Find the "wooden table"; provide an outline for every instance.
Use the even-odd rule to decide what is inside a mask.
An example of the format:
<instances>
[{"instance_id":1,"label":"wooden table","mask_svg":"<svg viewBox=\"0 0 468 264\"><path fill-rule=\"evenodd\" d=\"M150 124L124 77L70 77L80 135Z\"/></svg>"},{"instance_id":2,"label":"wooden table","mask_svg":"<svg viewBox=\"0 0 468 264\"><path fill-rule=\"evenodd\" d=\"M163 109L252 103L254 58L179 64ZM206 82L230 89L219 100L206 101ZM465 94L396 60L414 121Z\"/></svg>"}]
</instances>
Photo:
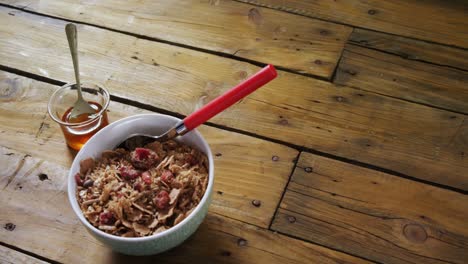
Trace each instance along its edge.
<instances>
[{"instance_id":1,"label":"wooden table","mask_svg":"<svg viewBox=\"0 0 468 264\"><path fill-rule=\"evenodd\" d=\"M135 261L154 263L369 263L468 263L468 4L464 1L427 1L405 0L388 1L262 0L227 1L217 0L181 1L70 1L0 0L0 19L0 263L123 263ZM215 154L216 176L213 201L209 214L196 234L178 248L156 256L135 258L114 253L89 235L73 213L66 197L66 174L75 154L66 147L59 127L49 118L46 111L48 98L61 85L74 79L63 26L70 21L77 23L82 79L104 84L112 94L109 114L112 121L138 113L156 112L183 117L255 72L268 62L277 66L280 77L199 128Z\"/></svg>"}]
</instances>

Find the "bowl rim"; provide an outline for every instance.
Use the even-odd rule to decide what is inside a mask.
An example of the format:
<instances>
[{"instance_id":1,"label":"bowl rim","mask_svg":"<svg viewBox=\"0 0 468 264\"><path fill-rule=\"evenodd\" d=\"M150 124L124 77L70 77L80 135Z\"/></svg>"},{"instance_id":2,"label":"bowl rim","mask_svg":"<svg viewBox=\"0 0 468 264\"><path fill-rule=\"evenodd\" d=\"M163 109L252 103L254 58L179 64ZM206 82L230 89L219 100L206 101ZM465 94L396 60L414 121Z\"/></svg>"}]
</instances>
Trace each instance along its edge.
<instances>
[{"instance_id":1,"label":"bowl rim","mask_svg":"<svg viewBox=\"0 0 468 264\"><path fill-rule=\"evenodd\" d=\"M83 225L84 224L87 229L98 235L107 239L123 242L135 243L154 240L168 235L177 231L182 228L194 218L197 213L201 211L204 204L208 202L209 196L212 191L214 182L214 162L210 146L202 135L195 129L189 132L195 134L195 136L201 140L201 144L207 149L207 156L209 161L208 184L204 194L202 198L193 211L184 219L176 225L159 233L148 236L140 237L122 237L110 234L98 229L88 222L78 204L76 197L76 186L74 186L74 177L72 170L75 164L80 162L76 158L83 150L88 143L92 138L96 138L105 133L117 125L131 121L132 119L143 118L167 118L178 122L182 119L167 115L155 113L150 113L148 114L138 114L123 118L112 123L102 129L90 138L76 155L73 161L68 174L67 188L68 200L74 212Z\"/></svg>"}]
</instances>

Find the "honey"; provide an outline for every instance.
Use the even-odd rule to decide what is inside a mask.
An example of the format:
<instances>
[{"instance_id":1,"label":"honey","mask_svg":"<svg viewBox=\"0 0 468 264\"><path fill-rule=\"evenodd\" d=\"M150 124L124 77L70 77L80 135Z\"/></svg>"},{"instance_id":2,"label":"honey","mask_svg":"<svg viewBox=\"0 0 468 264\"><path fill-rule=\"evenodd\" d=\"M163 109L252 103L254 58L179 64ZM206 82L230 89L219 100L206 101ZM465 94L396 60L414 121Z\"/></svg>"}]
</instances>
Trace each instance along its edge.
<instances>
[{"instance_id":1,"label":"honey","mask_svg":"<svg viewBox=\"0 0 468 264\"><path fill-rule=\"evenodd\" d=\"M62 121L70 124L66 126L62 125L61 127L66 141L69 147L75 150L80 150L87 140L97 132L104 127L108 125L108 119L106 110L103 112L101 116L97 117L93 114L82 114L76 117L72 118L71 113L73 107L68 108L61 118ZM90 101L88 102L93 109L95 109L95 113L99 113L103 107L98 103ZM84 125L78 124L92 119L96 119Z\"/></svg>"}]
</instances>

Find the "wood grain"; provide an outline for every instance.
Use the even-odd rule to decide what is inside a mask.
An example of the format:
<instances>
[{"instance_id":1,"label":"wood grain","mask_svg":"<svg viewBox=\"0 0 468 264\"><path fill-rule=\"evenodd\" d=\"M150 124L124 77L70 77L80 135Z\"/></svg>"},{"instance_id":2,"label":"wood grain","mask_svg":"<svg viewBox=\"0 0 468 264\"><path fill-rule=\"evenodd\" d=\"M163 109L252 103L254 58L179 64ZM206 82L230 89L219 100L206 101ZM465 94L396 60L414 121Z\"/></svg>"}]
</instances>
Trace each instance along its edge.
<instances>
[{"instance_id":1,"label":"wood grain","mask_svg":"<svg viewBox=\"0 0 468 264\"><path fill-rule=\"evenodd\" d=\"M288 1L280 0L238 0L238 1L285 11L315 18L319 18L327 20L408 37L467 48L468 46L468 22L466 18L466 13L468 6L466 1L461 0L455 1L433 0L428 1L408 0L385 1L373 0L332 1L322 0L313 0L315 1L303 0Z\"/></svg>"},{"instance_id":2,"label":"wood grain","mask_svg":"<svg viewBox=\"0 0 468 264\"><path fill-rule=\"evenodd\" d=\"M203 126L199 130L206 138L215 156L216 178L211 211L263 227L268 227L286 184L293 166L293 160L297 155L298 151L277 144L243 135L214 128ZM66 167L70 166L73 159L73 153L66 147L59 127L46 113L47 101L51 94L58 87L0 71L1 91L15 91L11 96L1 98L5 100L0 105L0 129L2 137L1 145L7 147L19 150L31 155L51 161ZM134 114L148 112L111 101L109 117L112 121ZM8 166L9 171L4 172L6 176L15 174L15 166ZM252 200L261 200L261 206L257 207L252 204ZM34 142L34 147L28 144L27 140ZM277 156L279 160L272 160L272 156Z\"/></svg>"},{"instance_id":3,"label":"wood grain","mask_svg":"<svg viewBox=\"0 0 468 264\"><path fill-rule=\"evenodd\" d=\"M293 239L289 237L223 217L212 214L209 215L196 234L178 248L158 256L135 258L122 255L114 255L113 258L114 263L134 263L135 259L139 263L153 263L157 262L168 263L282 263L308 263L329 264L334 263L338 264L349 263L370 263L370 262L319 246L298 240Z\"/></svg>"},{"instance_id":4,"label":"wood grain","mask_svg":"<svg viewBox=\"0 0 468 264\"><path fill-rule=\"evenodd\" d=\"M468 151L468 123L466 116L419 105L351 88L334 85L326 82L280 71L278 78L211 120L211 122L271 138L371 164L422 179L450 186L468 191L468 166L465 155ZM191 112L257 71L258 67L246 63L185 49L140 39L80 24L80 69L84 80L103 83L113 95L151 105L185 115ZM0 61L6 66L62 81L72 81L74 77L67 44L63 32L64 22L1 7L0 15ZM13 11L15 16L7 15Z\"/></svg>"},{"instance_id":5,"label":"wood grain","mask_svg":"<svg viewBox=\"0 0 468 264\"><path fill-rule=\"evenodd\" d=\"M460 112L468 114L468 72L405 59L397 56L387 54L377 51L354 45L347 45L343 54L334 82L341 85L345 85L390 96Z\"/></svg>"},{"instance_id":6,"label":"wood grain","mask_svg":"<svg viewBox=\"0 0 468 264\"><path fill-rule=\"evenodd\" d=\"M382 263L465 263L468 258L468 196L356 166L307 153L302 153L272 226L272 229Z\"/></svg>"},{"instance_id":7,"label":"wood grain","mask_svg":"<svg viewBox=\"0 0 468 264\"><path fill-rule=\"evenodd\" d=\"M101 26L203 49L288 68L301 73L307 73L330 78L335 68L344 45L351 31L350 27L294 15L269 9L252 6L232 1L174 1L170 0L160 1L144 1L130 2L122 0L118 1L77 2L73 1L47 1L46 5L42 1L22 0L18 1L1 1L1 2L45 14Z\"/></svg>"},{"instance_id":8,"label":"wood grain","mask_svg":"<svg viewBox=\"0 0 468 264\"><path fill-rule=\"evenodd\" d=\"M73 156L67 149L57 126L47 118L43 119L46 103L42 101L57 87L10 74L1 73L1 92L16 90L13 94L22 96L11 96L0 104L0 115L2 119L0 130L2 137L0 151L0 227L11 223L15 228L0 228L0 242L12 245L55 261L67 263L130 263L136 260L151 263L160 260L166 263L200 263L213 262L240 263L367 263L361 259L298 240L260 228L246 222L262 226L270 220L289 175L283 168L291 169L291 159L297 152L276 144L209 127L202 127L201 131L208 141L214 153L222 153L215 159L216 175L213 200L208 217L194 236L181 246L164 254L149 258L132 258L113 253L89 234L73 213L66 196L66 176ZM112 121L124 115L147 112L111 102L109 115ZM8 117L15 107L20 112L34 109L38 111L21 116L30 122L16 123L14 117ZM262 201L261 207L253 207L250 201L255 198ZM279 161L272 161L270 151L278 155Z\"/></svg>"},{"instance_id":9,"label":"wood grain","mask_svg":"<svg viewBox=\"0 0 468 264\"><path fill-rule=\"evenodd\" d=\"M318 246L271 232L251 225L227 218L211 212L194 235L177 248L162 254L150 257L130 257L114 253L91 236L75 216L67 200L65 179L62 175L68 171L65 167L34 157L23 157L26 155L0 146L0 154L3 158L7 154L8 163L15 164L24 162L20 170L11 184L0 192L0 196L2 203L0 214L0 224L13 223L17 226L11 231L0 229L0 238L3 243L11 244L60 262L67 263L141 263L152 263L159 261L166 263L204 263L208 262L240 263L368 263L359 259ZM36 175L45 172L50 179L41 182Z\"/></svg>"},{"instance_id":10,"label":"wood grain","mask_svg":"<svg viewBox=\"0 0 468 264\"><path fill-rule=\"evenodd\" d=\"M461 49L413 39L364 29L355 28L350 36L348 41L353 44L394 54L406 59L427 62L443 66L452 67L463 70L468 70L468 51Z\"/></svg>"},{"instance_id":11,"label":"wood grain","mask_svg":"<svg viewBox=\"0 0 468 264\"><path fill-rule=\"evenodd\" d=\"M49 263L44 261L43 261L15 250L0 245L0 263L5 264L29 263L34 264L44 264Z\"/></svg>"}]
</instances>

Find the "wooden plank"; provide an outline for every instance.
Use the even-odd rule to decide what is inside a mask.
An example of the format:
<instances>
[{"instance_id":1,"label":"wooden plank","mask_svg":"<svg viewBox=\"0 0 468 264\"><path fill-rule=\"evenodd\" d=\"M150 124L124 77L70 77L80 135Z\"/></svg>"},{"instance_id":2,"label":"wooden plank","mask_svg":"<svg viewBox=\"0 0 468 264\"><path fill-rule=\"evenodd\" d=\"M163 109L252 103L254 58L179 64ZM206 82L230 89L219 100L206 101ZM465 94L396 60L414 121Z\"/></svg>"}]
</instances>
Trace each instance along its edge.
<instances>
[{"instance_id":1,"label":"wooden plank","mask_svg":"<svg viewBox=\"0 0 468 264\"><path fill-rule=\"evenodd\" d=\"M437 64L443 66L448 66L463 70L468 70L468 51L461 49L413 39L364 29L355 28L349 38L349 42L353 44L394 54L410 60L422 61Z\"/></svg>"},{"instance_id":2,"label":"wooden plank","mask_svg":"<svg viewBox=\"0 0 468 264\"><path fill-rule=\"evenodd\" d=\"M49 263L44 261L43 261L15 250L0 245L0 263L5 264L29 263L34 264L44 264Z\"/></svg>"},{"instance_id":3,"label":"wooden plank","mask_svg":"<svg viewBox=\"0 0 468 264\"><path fill-rule=\"evenodd\" d=\"M464 115L457 114L402 101L347 87L336 86L326 82L280 71L277 79L214 118L211 122L256 134L379 166L415 177L468 191L467 163L465 155L468 151L468 122ZM243 78L256 72L259 68L250 64L194 51L140 39L88 26L79 26L81 74L85 80L103 83L113 95L137 101L182 114L188 114L236 84ZM70 81L74 79L67 42L63 32L64 22L1 7L0 13L0 61L6 66L19 69L57 80ZM15 16L9 16L8 12L15 12Z\"/></svg>"},{"instance_id":4,"label":"wooden plank","mask_svg":"<svg viewBox=\"0 0 468 264\"><path fill-rule=\"evenodd\" d=\"M298 16L265 8L255 7L232 1L174 1L170 0L160 1L146 1L130 2L122 0L118 1L77 2L73 1L48 1L46 5L40 1L20 0L18 1L0 1L6 4L49 15L83 22L172 42L261 62L288 68L301 73L307 73L330 78L335 68L344 45L352 29L351 27ZM328 34L322 34L325 29Z\"/></svg>"},{"instance_id":5,"label":"wooden plank","mask_svg":"<svg viewBox=\"0 0 468 264\"><path fill-rule=\"evenodd\" d=\"M203 126L199 130L206 138L215 154L216 180L213 203L210 209L214 212L257 225L263 227L268 227L286 184L298 152L290 148L266 141L247 136L210 127ZM66 167L70 166L73 159L73 154L65 145L63 137L57 124L46 114L47 102L51 94L58 87L0 71L1 91L11 92L2 97L2 102L0 106L0 128L2 135L2 146L16 149L31 155L53 161ZM150 112L141 110L111 101L109 117L113 121L133 114ZM24 141L28 136L38 147L32 147ZM261 207L255 207L252 203L253 200L261 200ZM6 174L14 175L14 167L10 167L10 171ZM278 160L273 160L272 156L277 156Z\"/></svg>"},{"instance_id":6,"label":"wooden plank","mask_svg":"<svg viewBox=\"0 0 468 264\"><path fill-rule=\"evenodd\" d=\"M295 171L273 223L272 229L362 257L382 263L466 263L468 256L468 196L356 166L307 153L302 153Z\"/></svg>"},{"instance_id":7,"label":"wooden plank","mask_svg":"<svg viewBox=\"0 0 468 264\"><path fill-rule=\"evenodd\" d=\"M334 82L341 85L345 85L390 96L456 111L464 113L468 113L468 72L429 64L410 60L354 45L347 45L340 62Z\"/></svg>"},{"instance_id":8,"label":"wooden plank","mask_svg":"<svg viewBox=\"0 0 468 264\"><path fill-rule=\"evenodd\" d=\"M12 164L23 163L22 167L10 185L0 193L2 208L0 212L0 224L11 223L17 225L14 230L8 231L2 228L0 232L0 240L4 243L11 244L60 262L67 263L124 263L136 261L144 263L153 263L160 260L164 263L204 263L208 262L246 263L368 263L360 259L341 253L285 236L210 212L196 233L179 247L166 253L150 257L130 257L115 253L92 237L74 215L67 200L65 179L63 175L67 172L67 168L45 160L29 156L0 146L0 154L3 158L7 154L7 161ZM36 175L45 171L49 179L41 182ZM2 179L7 175L1 174Z\"/></svg>"},{"instance_id":9,"label":"wooden plank","mask_svg":"<svg viewBox=\"0 0 468 264\"><path fill-rule=\"evenodd\" d=\"M0 228L0 242L12 245L59 262L70 263L107 263L139 261L152 263L160 259L165 263L209 262L248 263L368 263L357 258L269 231L230 217L260 225L272 214L280 198L277 186L283 188L288 177L282 167L291 168L291 159L297 152L279 145L246 136L207 127L201 129L215 153L223 153L215 159L216 177L213 202L208 216L196 234L181 246L169 252L149 258L132 258L114 253L92 237L74 215L66 196L66 176L73 156L66 148L58 127L47 118L43 119L46 103L42 102L56 87L9 74L1 73L1 92L12 91L13 96L4 96L0 105L0 129L2 137L0 149L0 226L13 226L16 228ZM110 114L111 121L124 115L146 112L111 101ZM31 115L23 115L29 122L18 123L14 117L8 118L15 106L18 112L27 112ZM253 207L250 201L255 198L262 201L261 207ZM279 161L273 162L270 155L270 150L279 156ZM40 173L48 176L39 178ZM34 108L38 112L28 112ZM35 123L36 119L44 121Z\"/></svg>"},{"instance_id":10,"label":"wooden plank","mask_svg":"<svg viewBox=\"0 0 468 264\"><path fill-rule=\"evenodd\" d=\"M142 258L137 259L139 263L154 263L160 261L164 263L273 263L308 263L329 264L334 263L338 264L347 263L370 263L370 262L319 246L298 240L263 229L215 215L209 215L198 231L189 241L178 248L161 255ZM119 259L126 263L130 263L134 258L122 255L118 255L115 259Z\"/></svg>"},{"instance_id":11,"label":"wooden plank","mask_svg":"<svg viewBox=\"0 0 468 264\"><path fill-rule=\"evenodd\" d=\"M286 1L282 0L238 0L238 1L294 13L314 18L319 18L327 20L408 37L467 48L468 46L468 22L466 18L466 12L468 7L465 1L461 0L455 1L433 0L429 1L407 0L384 1L376 0L331 1L323 0L317 0L313 1L305 0Z\"/></svg>"}]
</instances>

